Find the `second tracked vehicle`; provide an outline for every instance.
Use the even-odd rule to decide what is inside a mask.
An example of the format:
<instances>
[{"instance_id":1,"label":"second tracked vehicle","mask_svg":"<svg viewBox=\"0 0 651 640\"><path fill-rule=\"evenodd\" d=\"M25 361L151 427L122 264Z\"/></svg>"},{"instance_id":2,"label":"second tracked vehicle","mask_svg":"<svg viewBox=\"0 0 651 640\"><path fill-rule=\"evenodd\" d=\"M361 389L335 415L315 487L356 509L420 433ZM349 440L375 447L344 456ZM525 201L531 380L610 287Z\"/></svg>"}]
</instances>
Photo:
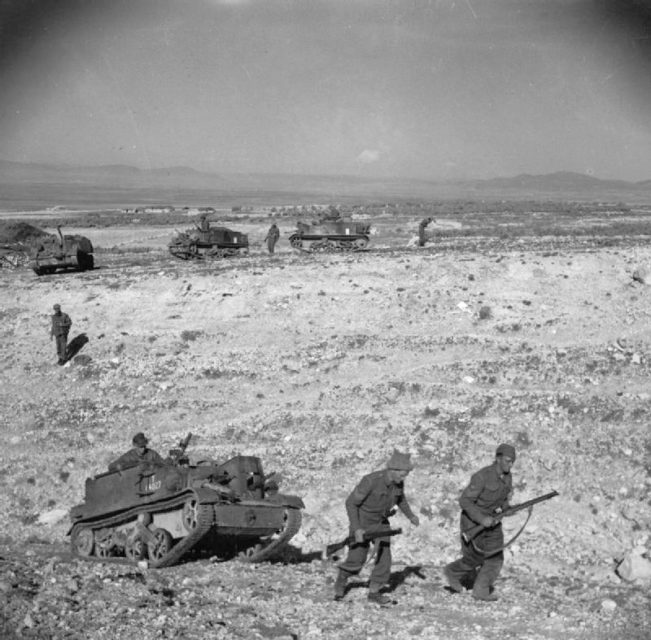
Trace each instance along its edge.
<instances>
[{"instance_id":1,"label":"second tracked vehicle","mask_svg":"<svg viewBox=\"0 0 651 640\"><path fill-rule=\"evenodd\" d=\"M220 258L237 255L248 252L249 246L248 235L238 231L234 231L225 227L212 227L208 226L204 228L196 228L178 232L168 244L168 249L173 256L186 260L209 258Z\"/></svg>"},{"instance_id":2,"label":"second tracked vehicle","mask_svg":"<svg viewBox=\"0 0 651 640\"><path fill-rule=\"evenodd\" d=\"M268 559L284 547L300 528L304 504L300 497L280 493L272 476L265 476L260 458L252 456L237 456L221 464L211 460L191 464L184 451L189 441L189 435L179 449L173 449L163 465L140 465L118 471L102 473L86 480L84 502L71 509L72 526L69 532L73 553L82 557L101 559L120 557L133 561L148 560L150 567L163 567L175 564L188 554L202 552L225 559L238 557L251 563Z\"/></svg>"},{"instance_id":3,"label":"second tracked vehicle","mask_svg":"<svg viewBox=\"0 0 651 640\"><path fill-rule=\"evenodd\" d=\"M359 251L366 249L369 242L370 225L347 220L341 218L336 220L322 220L313 222L309 224L301 221L297 222L297 231L289 237L290 244L296 251L315 252Z\"/></svg>"}]
</instances>

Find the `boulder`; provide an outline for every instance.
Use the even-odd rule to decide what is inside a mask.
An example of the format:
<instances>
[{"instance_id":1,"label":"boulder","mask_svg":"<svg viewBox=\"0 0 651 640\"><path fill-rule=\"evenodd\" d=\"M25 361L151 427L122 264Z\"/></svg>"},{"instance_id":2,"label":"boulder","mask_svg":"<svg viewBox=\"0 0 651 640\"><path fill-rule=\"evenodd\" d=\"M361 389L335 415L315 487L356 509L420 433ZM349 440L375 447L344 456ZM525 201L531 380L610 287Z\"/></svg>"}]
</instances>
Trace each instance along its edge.
<instances>
[{"instance_id":1,"label":"boulder","mask_svg":"<svg viewBox=\"0 0 651 640\"><path fill-rule=\"evenodd\" d=\"M635 269L632 274L632 279L637 282L644 284L648 281L649 275L648 269L644 266L640 266Z\"/></svg>"},{"instance_id":2,"label":"boulder","mask_svg":"<svg viewBox=\"0 0 651 640\"><path fill-rule=\"evenodd\" d=\"M38 524L51 525L56 524L68 515L68 510L59 508L60 509L54 509L50 511L41 513L38 517Z\"/></svg>"},{"instance_id":3,"label":"boulder","mask_svg":"<svg viewBox=\"0 0 651 640\"><path fill-rule=\"evenodd\" d=\"M624 558L617 568L617 574L623 579L629 581L651 582L651 561L645 557L636 548L626 554Z\"/></svg>"}]
</instances>

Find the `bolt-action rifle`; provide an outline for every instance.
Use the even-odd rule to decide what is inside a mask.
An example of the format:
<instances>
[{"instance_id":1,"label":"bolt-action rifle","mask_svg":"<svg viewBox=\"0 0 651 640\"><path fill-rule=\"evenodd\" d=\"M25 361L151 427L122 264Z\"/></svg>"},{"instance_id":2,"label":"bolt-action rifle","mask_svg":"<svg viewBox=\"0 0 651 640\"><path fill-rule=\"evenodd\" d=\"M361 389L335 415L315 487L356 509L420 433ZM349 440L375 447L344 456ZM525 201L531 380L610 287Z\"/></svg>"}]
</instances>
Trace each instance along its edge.
<instances>
[{"instance_id":1,"label":"bolt-action rifle","mask_svg":"<svg viewBox=\"0 0 651 640\"><path fill-rule=\"evenodd\" d=\"M370 529L365 531L364 536L364 542L370 542L379 538L395 536L402 533L402 528L397 528L393 529L388 527L381 527ZM338 542L332 543L326 546L322 555L325 560L344 547L352 545L356 543L355 535L351 535Z\"/></svg>"},{"instance_id":2,"label":"bolt-action rifle","mask_svg":"<svg viewBox=\"0 0 651 640\"><path fill-rule=\"evenodd\" d=\"M527 509L532 509L534 505L550 499L559 495L555 490L554 491L516 505L513 505L503 511L493 514L493 518L496 524L502 520L502 518L511 516L520 511ZM462 537L466 544L468 544L482 531L487 528L480 524L478 524L462 532Z\"/></svg>"}]
</instances>

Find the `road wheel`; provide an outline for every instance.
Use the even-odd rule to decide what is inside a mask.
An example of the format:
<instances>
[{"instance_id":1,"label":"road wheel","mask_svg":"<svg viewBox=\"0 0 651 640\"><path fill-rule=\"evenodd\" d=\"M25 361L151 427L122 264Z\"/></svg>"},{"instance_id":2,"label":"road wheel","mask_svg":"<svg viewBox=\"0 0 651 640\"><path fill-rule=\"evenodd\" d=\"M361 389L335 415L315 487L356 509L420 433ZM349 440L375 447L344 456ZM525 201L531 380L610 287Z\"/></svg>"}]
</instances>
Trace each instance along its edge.
<instances>
[{"instance_id":1,"label":"road wheel","mask_svg":"<svg viewBox=\"0 0 651 640\"><path fill-rule=\"evenodd\" d=\"M152 533L153 539L147 544L149 558L153 561L160 561L171 551L173 544L173 540L171 534L163 528L157 528Z\"/></svg>"},{"instance_id":2,"label":"road wheel","mask_svg":"<svg viewBox=\"0 0 651 640\"><path fill-rule=\"evenodd\" d=\"M125 547L125 554L128 559L132 561L137 562L145 558L146 546L140 536L137 535L128 537Z\"/></svg>"},{"instance_id":3,"label":"road wheel","mask_svg":"<svg viewBox=\"0 0 651 640\"><path fill-rule=\"evenodd\" d=\"M80 556L88 557L92 554L94 545L94 539L92 529L81 526L78 526L73 529L71 536L71 541L73 552Z\"/></svg>"},{"instance_id":4,"label":"road wheel","mask_svg":"<svg viewBox=\"0 0 651 640\"><path fill-rule=\"evenodd\" d=\"M192 532L199 525L199 514L200 506L194 498L186 502L183 507L182 516L183 525L188 532Z\"/></svg>"}]
</instances>

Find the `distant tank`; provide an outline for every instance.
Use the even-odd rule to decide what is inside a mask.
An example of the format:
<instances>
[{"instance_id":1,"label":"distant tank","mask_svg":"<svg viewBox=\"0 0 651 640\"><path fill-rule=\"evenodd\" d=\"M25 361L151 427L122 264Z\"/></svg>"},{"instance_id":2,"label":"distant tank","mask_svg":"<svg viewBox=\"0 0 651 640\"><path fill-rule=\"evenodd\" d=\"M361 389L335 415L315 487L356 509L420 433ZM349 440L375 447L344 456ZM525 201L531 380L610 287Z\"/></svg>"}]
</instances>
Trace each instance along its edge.
<instances>
[{"instance_id":1,"label":"distant tank","mask_svg":"<svg viewBox=\"0 0 651 640\"><path fill-rule=\"evenodd\" d=\"M253 456L237 456L222 464L206 460L191 465L183 452L189 436L178 449L170 451L170 457L163 466L137 466L119 471L103 473L86 480L84 502L72 508L70 514L72 525L69 531L73 553L79 556L99 559L122 557L134 562L147 559L150 567L165 567L177 563L190 552L202 552L225 559L237 557L249 562L263 561L276 554L299 531L304 503L299 497L279 493L273 474L265 477L260 459Z\"/></svg>"},{"instance_id":2,"label":"distant tank","mask_svg":"<svg viewBox=\"0 0 651 640\"><path fill-rule=\"evenodd\" d=\"M58 237L52 234L48 234L40 237L33 242L30 258L30 266L37 275L49 274L61 270L72 269L81 271L94 269L93 245L90 240L84 236L78 235L63 235L59 226L57 226Z\"/></svg>"},{"instance_id":3,"label":"distant tank","mask_svg":"<svg viewBox=\"0 0 651 640\"><path fill-rule=\"evenodd\" d=\"M310 252L324 252L357 251L366 249L369 241L370 225L339 218L335 220L323 220L307 223L301 221L297 222L297 231L289 237L290 245L296 250Z\"/></svg>"},{"instance_id":4,"label":"distant tank","mask_svg":"<svg viewBox=\"0 0 651 640\"><path fill-rule=\"evenodd\" d=\"M212 227L207 223L202 223L201 227L196 228L177 233L168 244L168 248L171 254L178 258L186 260L208 258L218 258L232 256L248 252L249 243L247 234L232 230L225 227Z\"/></svg>"}]
</instances>

